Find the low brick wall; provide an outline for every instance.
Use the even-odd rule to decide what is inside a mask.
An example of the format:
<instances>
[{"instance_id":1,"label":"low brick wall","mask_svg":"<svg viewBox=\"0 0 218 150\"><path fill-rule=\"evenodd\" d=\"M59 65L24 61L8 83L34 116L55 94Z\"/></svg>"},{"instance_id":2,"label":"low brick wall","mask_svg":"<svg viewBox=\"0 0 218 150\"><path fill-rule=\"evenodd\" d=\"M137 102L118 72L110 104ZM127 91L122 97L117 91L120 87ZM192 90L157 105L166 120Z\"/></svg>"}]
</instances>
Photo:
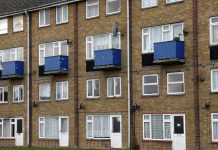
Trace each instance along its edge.
<instances>
[{"instance_id":1,"label":"low brick wall","mask_svg":"<svg viewBox=\"0 0 218 150\"><path fill-rule=\"evenodd\" d=\"M140 150L172 150L172 142L170 141L142 141L142 144L140 146Z\"/></svg>"},{"instance_id":2,"label":"low brick wall","mask_svg":"<svg viewBox=\"0 0 218 150\"><path fill-rule=\"evenodd\" d=\"M39 147L54 148L59 147L59 140L57 139L52 140L54 139L41 139L39 140L38 140L36 144L32 146Z\"/></svg>"},{"instance_id":3,"label":"low brick wall","mask_svg":"<svg viewBox=\"0 0 218 150\"><path fill-rule=\"evenodd\" d=\"M104 149L111 149L111 144L110 140L86 140L86 147L89 148Z\"/></svg>"},{"instance_id":4,"label":"low brick wall","mask_svg":"<svg viewBox=\"0 0 218 150\"><path fill-rule=\"evenodd\" d=\"M14 147L15 145L15 139L0 139L0 146L5 147Z\"/></svg>"}]
</instances>

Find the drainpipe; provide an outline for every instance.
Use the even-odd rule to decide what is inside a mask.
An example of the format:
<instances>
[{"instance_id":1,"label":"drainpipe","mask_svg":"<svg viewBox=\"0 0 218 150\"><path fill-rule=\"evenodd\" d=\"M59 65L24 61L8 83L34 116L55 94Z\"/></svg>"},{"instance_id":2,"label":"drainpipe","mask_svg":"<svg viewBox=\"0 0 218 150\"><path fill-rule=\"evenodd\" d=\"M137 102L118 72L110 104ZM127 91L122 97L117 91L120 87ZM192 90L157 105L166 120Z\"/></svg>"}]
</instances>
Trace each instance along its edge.
<instances>
[{"instance_id":1,"label":"drainpipe","mask_svg":"<svg viewBox=\"0 0 218 150\"><path fill-rule=\"evenodd\" d=\"M201 149L200 136L200 104L199 99L200 101L199 94L199 75L198 58L198 0L193 0L193 70L194 88L194 109L195 127L195 148L196 150L200 150Z\"/></svg>"},{"instance_id":2,"label":"drainpipe","mask_svg":"<svg viewBox=\"0 0 218 150\"><path fill-rule=\"evenodd\" d=\"M73 40L74 46L74 119L75 117L74 121L75 131L74 130L75 134L75 144L78 149L79 145L79 131L78 126L79 122L78 105L78 87L79 89L78 82L78 3L77 1L74 5L74 42Z\"/></svg>"},{"instance_id":3,"label":"drainpipe","mask_svg":"<svg viewBox=\"0 0 218 150\"><path fill-rule=\"evenodd\" d=\"M128 88L128 147L130 150L132 146L131 145L131 79L130 64L130 58L131 60L130 51L130 24L130 1L128 0L126 1L127 7L127 72Z\"/></svg>"},{"instance_id":4,"label":"drainpipe","mask_svg":"<svg viewBox=\"0 0 218 150\"><path fill-rule=\"evenodd\" d=\"M29 136L29 125L30 127L29 118L30 118L29 114L30 110L29 112L29 105L30 107L29 102L29 96L30 94L29 89L29 87L30 89L29 84L30 86L29 81L30 83L29 79L30 67L30 63L29 65L30 60L29 55L30 57L29 50L30 50L29 43L29 29L30 29L29 25L30 21L29 19L29 15L26 9L25 12L27 19L27 121L26 119L27 123L27 132L26 130L27 134L26 132L27 138L27 146L29 146L29 139L30 141Z\"/></svg>"}]
</instances>

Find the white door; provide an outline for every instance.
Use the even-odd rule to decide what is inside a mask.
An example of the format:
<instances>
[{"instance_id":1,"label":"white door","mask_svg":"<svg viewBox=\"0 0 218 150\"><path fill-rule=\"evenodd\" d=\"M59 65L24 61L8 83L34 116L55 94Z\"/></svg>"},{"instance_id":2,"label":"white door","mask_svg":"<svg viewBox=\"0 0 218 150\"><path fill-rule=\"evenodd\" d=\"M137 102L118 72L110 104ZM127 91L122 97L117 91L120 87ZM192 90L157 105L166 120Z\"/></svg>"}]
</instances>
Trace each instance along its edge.
<instances>
[{"instance_id":1,"label":"white door","mask_svg":"<svg viewBox=\"0 0 218 150\"><path fill-rule=\"evenodd\" d=\"M111 147L114 148L122 148L122 140L121 125L121 116L119 115L114 116L116 115L112 116L111 117Z\"/></svg>"},{"instance_id":2,"label":"white door","mask_svg":"<svg viewBox=\"0 0 218 150\"><path fill-rule=\"evenodd\" d=\"M69 121L68 117L60 117L59 122L59 146L62 147L68 147L69 145Z\"/></svg>"},{"instance_id":3,"label":"white door","mask_svg":"<svg viewBox=\"0 0 218 150\"><path fill-rule=\"evenodd\" d=\"M186 144L185 129L185 116L183 115L174 115L173 118L173 144L172 144L173 146L173 150L186 150Z\"/></svg>"},{"instance_id":4,"label":"white door","mask_svg":"<svg viewBox=\"0 0 218 150\"><path fill-rule=\"evenodd\" d=\"M23 125L23 119L22 118L18 118L17 120L16 118L15 128L15 132L16 130L15 135L15 145L18 146L24 146L24 140Z\"/></svg>"}]
</instances>

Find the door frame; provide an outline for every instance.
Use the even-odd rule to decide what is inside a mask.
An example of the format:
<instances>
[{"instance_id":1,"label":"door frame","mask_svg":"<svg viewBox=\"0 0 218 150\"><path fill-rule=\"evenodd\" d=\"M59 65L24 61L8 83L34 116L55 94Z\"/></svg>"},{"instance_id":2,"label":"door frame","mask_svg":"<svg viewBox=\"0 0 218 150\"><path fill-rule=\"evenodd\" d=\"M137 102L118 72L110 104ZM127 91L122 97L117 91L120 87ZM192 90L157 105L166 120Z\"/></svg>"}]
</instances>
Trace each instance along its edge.
<instances>
[{"instance_id":1,"label":"door frame","mask_svg":"<svg viewBox=\"0 0 218 150\"><path fill-rule=\"evenodd\" d=\"M15 145L16 147L16 142L17 138L16 140L17 130L17 122L18 120L22 120L22 127L23 141L23 147L24 145L24 118L22 117L16 117L18 118L13 118L11 119L15 119Z\"/></svg>"},{"instance_id":2,"label":"door frame","mask_svg":"<svg viewBox=\"0 0 218 150\"><path fill-rule=\"evenodd\" d=\"M60 145L60 141L61 127L61 120L62 118L67 119L67 127L68 141L68 146L65 147L69 147L69 139L70 141L69 136L70 136L69 131L69 116L59 116L59 147Z\"/></svg>"},{"instance_id":3,"label":"door frame","mask_svg":"<svg viewBox=\"0 0 218 150\"><path fill-rule=\"evenodd\" d=\"M120 134L119 132L121 139L121 148L123 147L123 143L122 139L123 141L122 134L122 116L120 115L110 115L110 135L111 133L110 138L111 140L112 138L111 134L112 136L113 132L112 134L113 127L113 123L112 125L113 121L112 118L115 117L119 117L120 119ZM114 134L116 134L115 132Z\"/></svg>"}]
</instances>

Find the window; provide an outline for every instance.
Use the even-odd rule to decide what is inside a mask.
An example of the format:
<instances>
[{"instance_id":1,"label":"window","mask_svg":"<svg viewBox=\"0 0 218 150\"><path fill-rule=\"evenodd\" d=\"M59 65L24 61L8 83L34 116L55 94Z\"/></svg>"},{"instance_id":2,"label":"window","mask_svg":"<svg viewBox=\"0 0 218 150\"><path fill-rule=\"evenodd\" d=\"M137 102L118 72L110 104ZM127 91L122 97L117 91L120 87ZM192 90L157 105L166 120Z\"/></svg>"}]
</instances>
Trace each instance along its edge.
<instances>
[{"instance_id":1,"label":"window","mask_svg":"<svg viewBox=\"0 0 218 150\"><path fill-rule=\"evenodd\" d=\"M218 69L213 69L215 70L211 70L211 92L218 92Z\"/></svg>"},{"instance_id":2,"label":"window","mask_svg":"<svg viewBox=\"0 0 218 150\"><path fill-rule=\"evenodd\" d=\"M55 139L58 139L59 137L59 117L40 117L39 120L39 138Z\"/></svg>"},{"instance_id":3,"label":"window","mask_svg":"<svg viewBox=\"0 0 218 150\"><path fill-rule=\"evenodd\" d=\"M184 0L166 0L166 3L173 3L182 1Z\"/></svg>"},{"instance_id":4,"label":"window","mask_svg":"<svg viewBox=\"0 0 218 150\"><path fill-rule=\"evenodd\" d=\"M170 94L174 95L179 94L184 94L185 90L184 79L184 72L178 72L176 73L168 73L167 76L167 93Z\"/></svg>"},{"instance_id":5,"label":"window","mask_svg":"<svg viewBox=\"0 0 218 150\"><path fill-rule=\"evenodd\" d=\"M49 26L50 24L50 9L46 9L44 10L40 10L39 13L39 27Z\"/></svg>"},{"instance_id":6,"label":"window","mask_svg":"<svg viewBox=\"0 0 218 150\"><path fill-rule=\"evenodd\" d=\"M121 95L121 77L115 77L113 78L108 78L107 81L107 97L120 97Z\"/></svg>"},{"instance_id":7,"label":"window","mask_svg":"<svg viewBox=\"0 0 218 150\"><path fill-rule=\"evenodd\" d=\"M87 0L86 3L86 18L90 18L99 16L99 0Z\"/></svg>"},{"instance_id":8,"label":"window","mask_svg":"<svg viewBox=\"0 0 218 150\"><path fill-rule=\"evenodd\" d=\"M44 65L45 59L45 57L60 56L58 55L68 56L68 46L67 41L57 41L59 42L54 42L42 44L39 44L39 65Z\"/></svg>"},{"instance_id":9,"label":"window","mask_svg":"<svg viewBox=\"0 0 218 150\"><path fill-rule=\"evenodd\" d=\"M8 19L0 19L0 35L3 34L9 33L8 32Z\"/></svg>"},{"instance_id":10,"label":"window","mask_svg":"<svg viewBox=\"0 0 218 150\"><path fill-rule=\"evenodd\" d=\"M57 82L56 85L56 100L63 100L68 99L68 81L64 81L66 82Z\"/></svg>"},{"instance_id":11,"label":"window","mask_svg":"<svg viewBox=\"0 0 218 150\"><path fill-rule=\"evenodd\" d=\"M23 15L18 15L20 16L13 16L13 31L16 32L23 31Z\"/></svg>"},{"instance_id":12,"label":"window","mask_svg":"<svg viewBox=\"0 0 218 150\"><path fill-rule=\"evenodd\" d=\"M0 122L0 138L14 138L15 136L15 119L11 118L12 119L2 119L1 117Z\"/></svg>"},{"instance_id":13,"label":"window","mask_svg":"<svg viewBox=\"0 0 218 150\"><path fill-rule=\"evenodd\" d=\"M97 116L87 116L86 123L87 121L86 133L87 131L87 138L98 138L102 139L106 138L110 138L110 116L99 115Z\"/></svg>"},{"instance_id":14,"label":"window","mask_svg":"<svg viewBox=\"0 0 218 150\"><path fill-rule=\"evenodd\" d=\"M145 114L147 115L143 115L143 136L144 140L167 140L171 139L171 136L172 132L171 133L172 118L171 120L172 116L171 115L163 114Z\"/></svg>"},{"instance_id":15,"label":"window","mask_svg":"<svg viewBox=\"0 0 218 150\"><path fill-rule=\"evenodd\" d=\"M181 42L182 41L184 40L183 33L183 23L178 23L174 24L170 24L161 26L156 26L142 29L142 53L153 53L154 49L154 43L169 41L171 41L175 38L180 38Z\"/></svg>"},{"instance_id":16,"label":"window","mask_svg":"<svg viewBox=\"0 0 218 150\"><path fill-rule=\"evenodd\" d=\"M142 8L145 8L157 6L158 0L142 0Z\"/></svg>"},{"instance_id":17,"label":"window","mask_svg":"<svg viewBox=\"0 0 218 150\"><path fill-rule=\"evenodd\" d=\"M42 83L44 84L39 84L39 101L49 101L50 99L51 88L51 84L49 83Z\"/></svg>"},{"instance_id":18,"label":"window","mask_svg":"<svg viewBox=\"0 0 218 150\"><path fill-rule=\"evenodd\" d=\"M24 53L23 47L19 47L21 48L15 48L4 50L3 49L1 53L0 51L0 56L2 52L2 62L18 61L22 61L25 59L23 58L24 56L23 52Z\"/></svg>"},{"instance_id":19,"label":"window","mask_svg":"<svg viewBox=\"0 0 218 150\"><path fill-rule=\"evenodd\" d=\"M210 18L210 44L213 45L218 44L218 17L214 17Z\"/></svg>"},{"instance_id":20,"label":"window","mask_svg":"<svg viewBox=\"0 0 218 150\"><path fill-rule=\"evenodd\" d=\"M143 78L143 94L144 96L149 95L157 95L159 94L158 81L158 75L156 74L152 74L154 75L144 75Z\"/></svg>"},{"instance_id":21,"label":"window","mask_svg":"<svg viewBox=\"0 0 218 150\"><path fill-rule=\"evenodd\" d=\"M212 124L212 141L216 141L217 143L218 139L218 114L216 113L212 113L211 116L212 120L211 118Z\"/></svg>"},{"instance_id":22,"label":"window","mask_svg":"<svg viewBox=\"0 0 218 150\"><path fill-rule=\"evenodd\" d=\"M107 0L106 5L107 14L110 14L119 13L121 9L121 1L119 0Z\"/></svg>"},{"instance_id":23,"label":"window","mask_svg":"<svg viewBox=\"0 0 218 150\"><path fill-rule=\"evenodd\" d=\"M96 98L100 96L100 91L99 93L100 89L100 83L99 79L94 79L90 80L87 80L87 98Z\"/></svg>"},{"instance_id":24,"label":"window","mask_svg":"<svg viewBox=\"0 0 218 150\"><path fill-rule=\"evenodd\" d=\"M8 87L0 87L0 103L7 103L8 101Z\"/></svg>"},{"instance_id":25,"label":"window","mask_svg":"<svg viewBox=\"0 0 218 150\"><path fill-rule=\"evenodd\" d=\"M56 23L59 24L68 22L68 5L64 5L62 6L58 6L56 9Z\"/></svg>"},{"instance_id":26,"label":"window","mask_svg":"<svg viewBox=\"0 0 218 150\"><path fill-rule=\"evenodd\" d=\"M106 34L94 36L86 37L86 59L94 59L94 51L100 50L113 49L111 48L117 49L121 49L120 36L120 34L117 35L119 36L113 36L113 34L109 33L111 34Z\"/></svg>"},{"instance_id":27,"label":"window","mask_svg":"<svg viewBox=\"0 0 218 150\"><path fill-rule=\"evenodd\" d=\"M16 85L14 86L13 87L13 102L23 102L24 98L24 90L23 85Z\"/></svg>"},{"instance_id":28,"label":"window","mask_svg":"<svg viewBox=\"0 0 218 150\"><path fill-rule=\"evenodd\" d=\"M3 52L4 51L0 50L0 72L3 67L2 65L3 57Z\"/></svg>"}]
</instances>

